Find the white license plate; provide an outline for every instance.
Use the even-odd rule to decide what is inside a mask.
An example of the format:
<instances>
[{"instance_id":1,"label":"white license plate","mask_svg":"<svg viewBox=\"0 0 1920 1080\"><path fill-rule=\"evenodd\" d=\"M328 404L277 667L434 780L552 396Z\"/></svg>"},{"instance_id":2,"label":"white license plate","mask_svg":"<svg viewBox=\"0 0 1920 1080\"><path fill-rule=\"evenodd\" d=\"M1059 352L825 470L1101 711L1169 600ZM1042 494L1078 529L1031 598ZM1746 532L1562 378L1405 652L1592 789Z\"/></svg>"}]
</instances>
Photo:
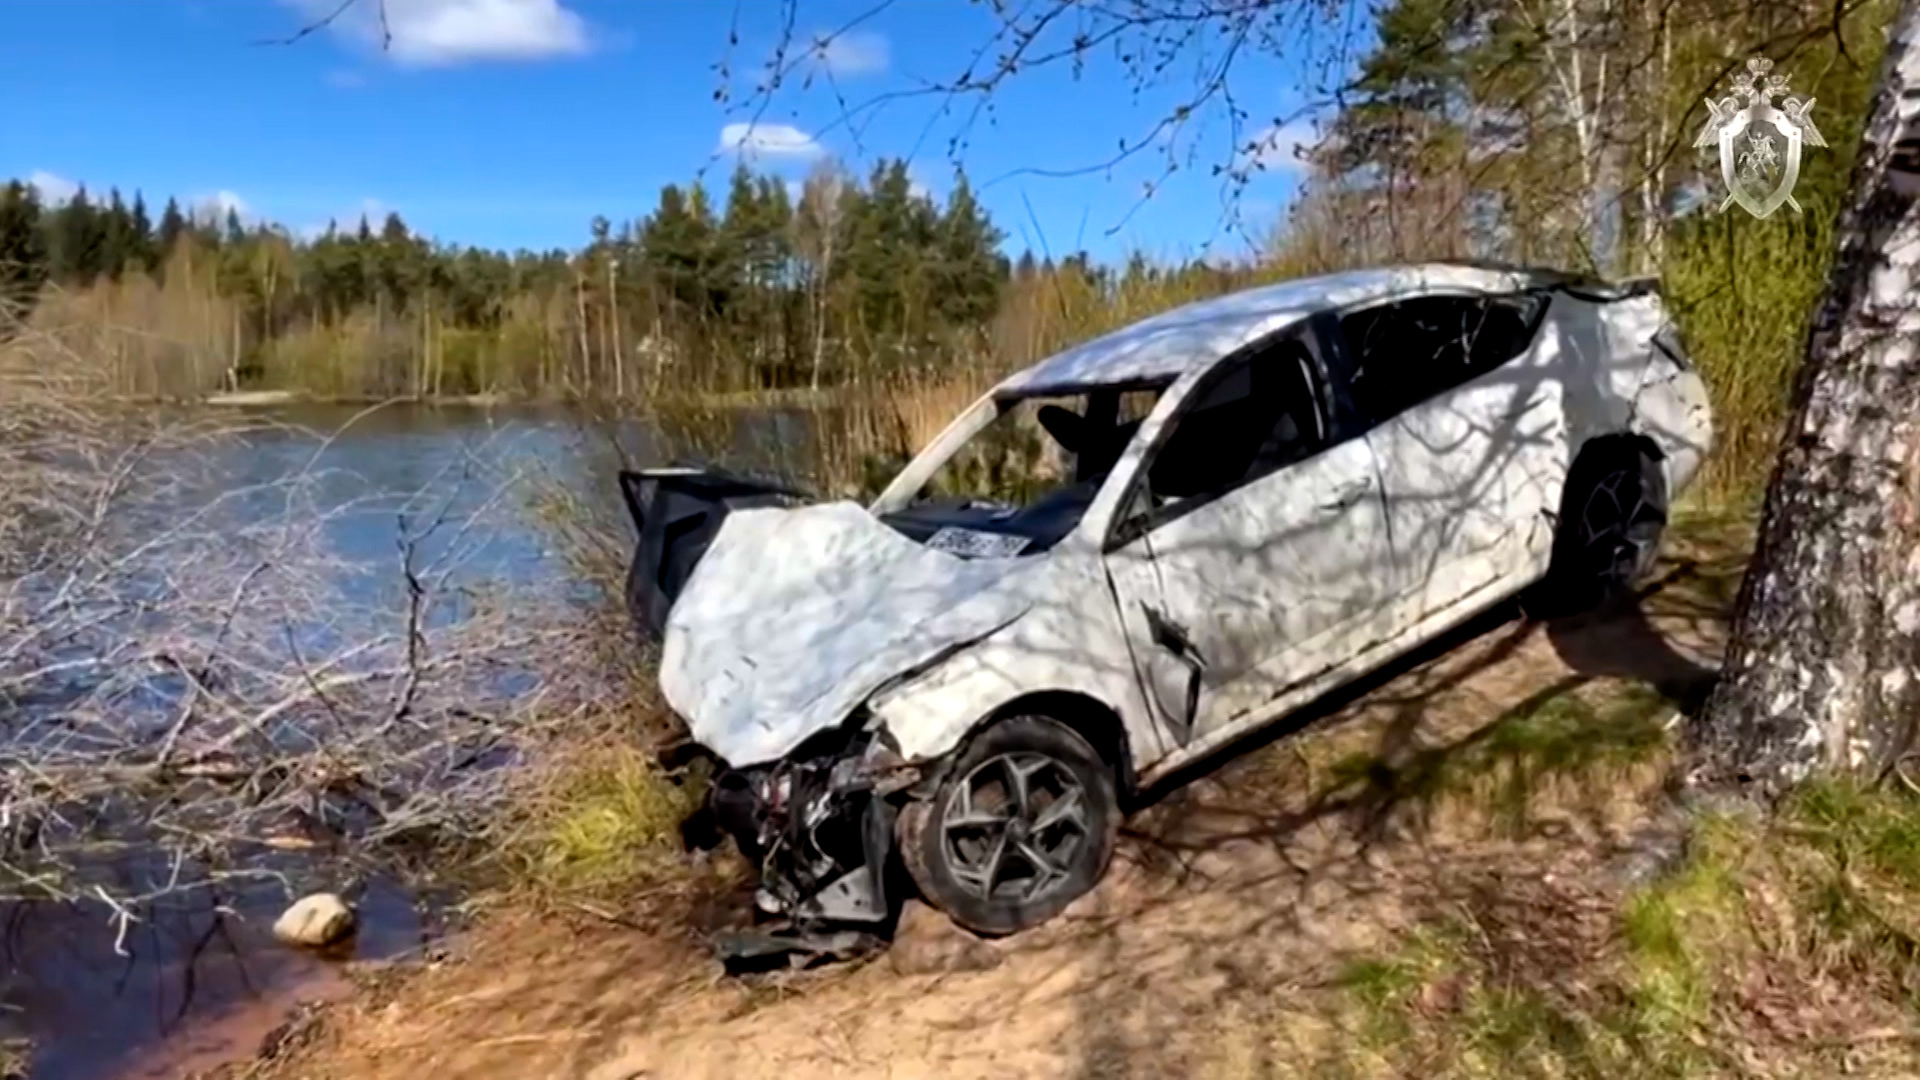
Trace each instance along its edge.
<instances>
[{"instance_id":1,"label":"white license plate","mask_svg":"<svg viewBox=\"0 0 1920 1080\"><path fill-rule=\"evenodd\" d=\"M1001 533L985 532L956 527L946 527L935 533L927 542L927 547L964 557L1006 558L1017 555L1031 543L1030 538Z\"/></svg>"}]
</instances>

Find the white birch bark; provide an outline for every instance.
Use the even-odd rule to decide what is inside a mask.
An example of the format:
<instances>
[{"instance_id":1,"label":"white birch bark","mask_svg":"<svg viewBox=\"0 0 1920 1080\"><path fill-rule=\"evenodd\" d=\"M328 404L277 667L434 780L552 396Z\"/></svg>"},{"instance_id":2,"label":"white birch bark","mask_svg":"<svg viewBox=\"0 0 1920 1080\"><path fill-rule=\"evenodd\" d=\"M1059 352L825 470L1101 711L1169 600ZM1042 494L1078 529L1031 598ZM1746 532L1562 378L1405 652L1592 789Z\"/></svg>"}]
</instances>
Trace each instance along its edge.
<instances>
[{"instance_id":1,"label":"white birch bark","mask_svg":"<svg viewBox=\"0 0 1920 1080\"><path fill-rule=\"evenodd\" d=\"M1694 784L1777 796L1822 768L1882 777L1912 753L1920 711L1920 0L1905 0L1894 26L1839 233L1840 247L1796 386L1783 450L1769 488L1756 553L1741 592L1725 673L1705 713L1691 729Z\"/></svg>"},{"instance_id":2,"label":"white birch bark","mask_svg":"<svg viewBox=\"0 0 1920 1080\"><path fill-rule=\"evenodd\" d=\"M1578 218L1571 235L1560 239L1574 241L1579 249L1598 257L1594 242L1599 226L1602 139L1610 103L1608 97L1609 51L1603 42L1597 49L1589 39L1598 28L1608 27L1620 15L1613 0L1604 0L1585 11L1581 0L1559 0L1558 9L1543 21L1522 5L1518 13L1541 37L1543 63L1552 77L1552 89L1559 115L1573 136L1579 187L1573 196Z\"/></svg>"}]
</instances>

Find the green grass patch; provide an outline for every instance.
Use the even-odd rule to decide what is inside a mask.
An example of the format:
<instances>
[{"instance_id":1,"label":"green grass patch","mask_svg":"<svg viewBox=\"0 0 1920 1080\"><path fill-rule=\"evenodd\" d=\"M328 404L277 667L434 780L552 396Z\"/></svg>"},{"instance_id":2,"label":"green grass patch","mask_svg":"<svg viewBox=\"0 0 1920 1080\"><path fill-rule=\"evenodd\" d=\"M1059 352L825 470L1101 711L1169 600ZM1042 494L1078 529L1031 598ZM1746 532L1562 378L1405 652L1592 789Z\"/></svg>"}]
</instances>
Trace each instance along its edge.
<instances>
[{"instance_id":1,"label":"green grass patch","mask_svg":"<svg viewBox=\"0 0 1920 1080\"><path fill-rule=\"evenodd\" d=\"M1754 839L1747 824L1716 816L1695 823L1687 861L1670 876L1628 897L1622 913L1622 935L1627 953L1626 993L1633 1009L1635 1026L1648 1038L1678 1038L1708 1022L1719 966L1740 961L1746 954L1743 883L1747 852Z\"/></svg>"},{"instance_id":2,"label":"green grass patch","mask_svg":"<svg viewBox=\"0 0 1920 1080\"><path fill-rule=\"evenodd\" d=\"M1619 895L1611 934L1580 934L1577 919L1534 918L1518 933L1485 932L1473 917L1447 909L1386 952L1352 960L1337 979L1338 1008L1360 1051L1394 1075L1445 1077L1682 1077L1744 1075L1741 1061L1766 1060L1774 1075L1835 1076L1857 1030L1898 1031L1920 1026L1920 797L1903 788L1818 779L1801 789L1771 816L1710 814L1695 820L1684 861L1657 882ZM1894 1038L1875 1048L1890 1075L1915 1075L1920 1045ZM1541 948L1557 959L1545 965L1526 957Z\"/></svg>"},{"instance_id":3,"label":"green grass patch","mask_svg":"<svg viewBox=\"0 0 1920 1080\"><path fill-rule=\"evenodd\" d=\"M1336 978L1337 985L1359 1005L1359 1034L1368 1045L1380 1050L1405 1041L1413 1034L1415 1013L1421 996L1430 985L1464 963L1461 930L1452 923L1441 923L1416 928L1396 950L1386 955L1359 958L1347 964Z\"/></svg>"},{"instance_id":4,"label":"green grass patch","mask_svg":"<svg viewBox=\"0 0 1920 1080\"><path fill-rule=\"evenodd\" d=\"M1356 1042L1320 1072L1334 1074L1417 1075L1448 1078L1577 1077L1611 1080L1622 1076L1686 1075L1670 1066L1676 1055L1666 1046L1650 1042L1632 1012L1603 995L1571 993L1565 985L1533 986L1507 975L1500 948L1488 942L1464 919L1448 918L1416 930L1395 951L1350 962L1337 981L1345 1006L1340 1010ZM1373 1069L1355 1068L1352 1051L1369 1059Z\"/></svg>"},{"instance_id":5,"label":"green grass patch","mask_svg":"<svg viewBox=\"0 0 1920 1080\"><path fill-rule=\"evenodd\" d=\"M509 844L520 882L542 894L561 897L622 896L680 875L685 867L679 827L705 796L705 775L670 776L642 749L624 746L591 746L571 751L549 765Z\"/></svg>"},{"instance_id":6,"label":"green grass patch","mask_svg":"<svg viewBox=\"0 0 1920 1080\"><path fill-rule=\"evenodd\" d=\"M1873 983L1915 1005L1920 1005L1920 798L1899 786L1868 787L1846 781L1822 780L1805 785L1782 808L1777 832L1785 838L1779 859L1789 886L1803 949L1812 967L1853 981Z\"/></svg>"}]
</instances>

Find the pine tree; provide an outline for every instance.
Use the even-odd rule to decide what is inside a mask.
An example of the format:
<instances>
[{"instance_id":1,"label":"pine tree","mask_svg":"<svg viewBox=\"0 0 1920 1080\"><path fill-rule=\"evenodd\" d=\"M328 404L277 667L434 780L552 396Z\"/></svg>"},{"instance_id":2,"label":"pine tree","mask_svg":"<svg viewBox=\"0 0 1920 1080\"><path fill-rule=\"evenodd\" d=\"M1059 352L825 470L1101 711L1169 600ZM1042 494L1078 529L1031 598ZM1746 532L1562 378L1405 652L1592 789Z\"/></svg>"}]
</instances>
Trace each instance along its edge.
<instances>
[{"instance_id":1,"label":"pine tree","mask_svg":"<svg viewBox=\"0 0 1920 1080\"><path fill-rule=\"evenodd\" d=\"M143 195L77 193L57 208L41 209L23 185L8 193L6 249L16 254L1 285L16 308L48 278L80 290L107 277L191 268L194 288L209 287L233 307L233 351L245 368L293 326L328 331L364 314L404 347L360 358L363 383L341 383L342 392L457 391L480 377L462 366L519 363L501 356L536 353L541 369L526 388L544 388L584 376L587 389L630 385L617 358L604 382L599 366L652 336L668 347L738 363L721 378L748 375L766 385L789 385L870 370L863 357L916 358L945 348L940 331L990 317L1007 268L996 249L1000 237L962 180L944 210L914 188L903 163L889 161L860 186L824 164L798 203L781 177L737 171L720 214L700 184L665 187L653 214L623 227L596 216L583 249L513 253L433 245L395 215L299 240L275 226L246 224L234 208L168 198L155 226ZM519 336L512 342L439 334L440 328ZM573 330L584 313L585 347ZM437 352L444 341L460 358Z\"/></svg>"},{"instance_id":2,"label":"pine tree","mask_svg":"<svg viewBox=\"0 0 1920 1080\"><path fill-rule=\"evenodd\" d=\"M14 180L0 190L0 340L9 335L11 326L23 321L30 312L48 273L47 255L42 232L42 212L35 192L27 185Z\"/></svg>"},{"instance_id":3,"label":"pine tree","mask_svg":"<svg viewBox=\"0 0 1920 1080\"><path fill-rule=\"evenodd\" d=\"M62 282L84 288L94 282L103 271L104 227L101 213L94 207L85 188L81 186L67 203L52 215L53 221L51 250L53 278Z\"/></svg>"},{"instance_id":4,"label":"pine tree","mask_svg":"<svg viewBox=\"0 0 1920 1080\"><path fill-rule=\"evenodd\" d=\"M715 250L716 274L729 293L743 298L752 290L751 251L758 229L756 195L752 175L743 163L736 167L729 179L729 187Z\"/></svg>"},{"instance_id":5,"label":"pine tree","mask_svg":"<svg viewBox=\"0 0 1920 1080\"><path fill-rule=\"evenodd\" d=\"M389 212L382 224L378 241L369 252L380 287L392 310L399 312L408 308L427 281L423 259L411 231L398 213Z\"/></svg>"},{"instance_id":6,"label":"pine tree","mask_svg":"<svg viewBox=\"0 0 1920 1080\"><path fill-rule=\"evenodd\" d=\"M177 246L188 230L188 221L174 198L169 198L164 210L157 230L156 241L156 264L162 264L173 255Z\"/></svg>"},{"instance_id":7,"label":"pine tree","mask_svg":"<svg viewBox=\"0 0 1920 1080\"><path fill-rule=\"evenodd\" d=\"M940 223L937 261L933 268L936 307L946 325L963 325L983 321L998 307L1000 286L1009 270L998 248L1005 235L993 226L974 196L964 174L958 174Z\"/></svg>"},{"instance_id":8,"label":"pine tree","mask_svg":"<svg viewBox=\"0 0 1920 1080\"><path fill-rule=\"evenodd\" d=\"M716 311L716 288L709 275L713 263L714 229L703 191L696 184L690 195L675 185L667 185L661 192L657 209L641 226L639 238L641 256L653 277L661 283L670 301L697 319Z\"/></svg>"},{"instance_id":9,"label":"pine tree","mask_svg":"<svg viewBox=\"0 0 1920 1080\"><path fill-rule=\"evenodd\" d=\"M117 188L111 188L107 203L101 212L101 250L100 263L101 271L114 280L119 280L133 253L133 227L131 215Z\"/></svg>"},{"instance_id":10,"label":"pine tree","mask_svg":"<svg viewBox=\"0 0 1920 1080\"><path fill-rule=\"evenodd\" d=\"M154 242L153 226L142 194L137 190L129 216L128 256L134 265L150 274L157 270L160 262L159 251Z\"/></svg>"},{"instance_id":11,"label":"pine tree","mask_svg":"<svg viewBox=\"0 0 1920 1080\"><path fill-rule=\"evenodd\" d=\"M929 330L925 317L933 287L929 272L939 225L936 209L913 192L913 183L904 160L882 160L874 166L866 191L851 197L847 267L856 288L859 326L869 339L920 338Z\"/></svg>"}]
</instances>

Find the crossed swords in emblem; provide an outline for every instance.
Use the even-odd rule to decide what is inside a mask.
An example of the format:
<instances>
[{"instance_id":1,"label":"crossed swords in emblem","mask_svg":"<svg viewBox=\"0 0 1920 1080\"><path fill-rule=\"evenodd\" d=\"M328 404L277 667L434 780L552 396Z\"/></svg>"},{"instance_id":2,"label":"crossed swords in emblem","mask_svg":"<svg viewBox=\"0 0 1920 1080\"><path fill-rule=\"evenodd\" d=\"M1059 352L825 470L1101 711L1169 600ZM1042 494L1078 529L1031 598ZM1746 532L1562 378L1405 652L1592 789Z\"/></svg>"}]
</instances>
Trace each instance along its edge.
<instances>
[{"instance_id":1,"label":"crossed swords in emblem","mask_svg":"<svg viewBox=\"0 0 1920 1080\"><path fill-rule=\"evenodd\" d=\"M1712 115L1693 145L1696 149L1717 145L1724 127L1735 121L1743 110L1747 112L1750 120L1761 119L1764 112L1770 110L1774 96L1782 97L1779 112L1787 123L1798 129L1804 145L1822 147L1828 145L1812 122L1810 113L1816 99L1795 97L1789 93L1789 81L1786 76L1770 74L1772 61L1761 56L1747 60L1747 72L1734 78L1731 94L1723 98L1709 97L1704 101ZM1737 190L1731 190L1718 209L1722 211L1742 197ZM1801 209L1789 192L1784 201L1798 213Z\"/></svg>"}]
</instances>

